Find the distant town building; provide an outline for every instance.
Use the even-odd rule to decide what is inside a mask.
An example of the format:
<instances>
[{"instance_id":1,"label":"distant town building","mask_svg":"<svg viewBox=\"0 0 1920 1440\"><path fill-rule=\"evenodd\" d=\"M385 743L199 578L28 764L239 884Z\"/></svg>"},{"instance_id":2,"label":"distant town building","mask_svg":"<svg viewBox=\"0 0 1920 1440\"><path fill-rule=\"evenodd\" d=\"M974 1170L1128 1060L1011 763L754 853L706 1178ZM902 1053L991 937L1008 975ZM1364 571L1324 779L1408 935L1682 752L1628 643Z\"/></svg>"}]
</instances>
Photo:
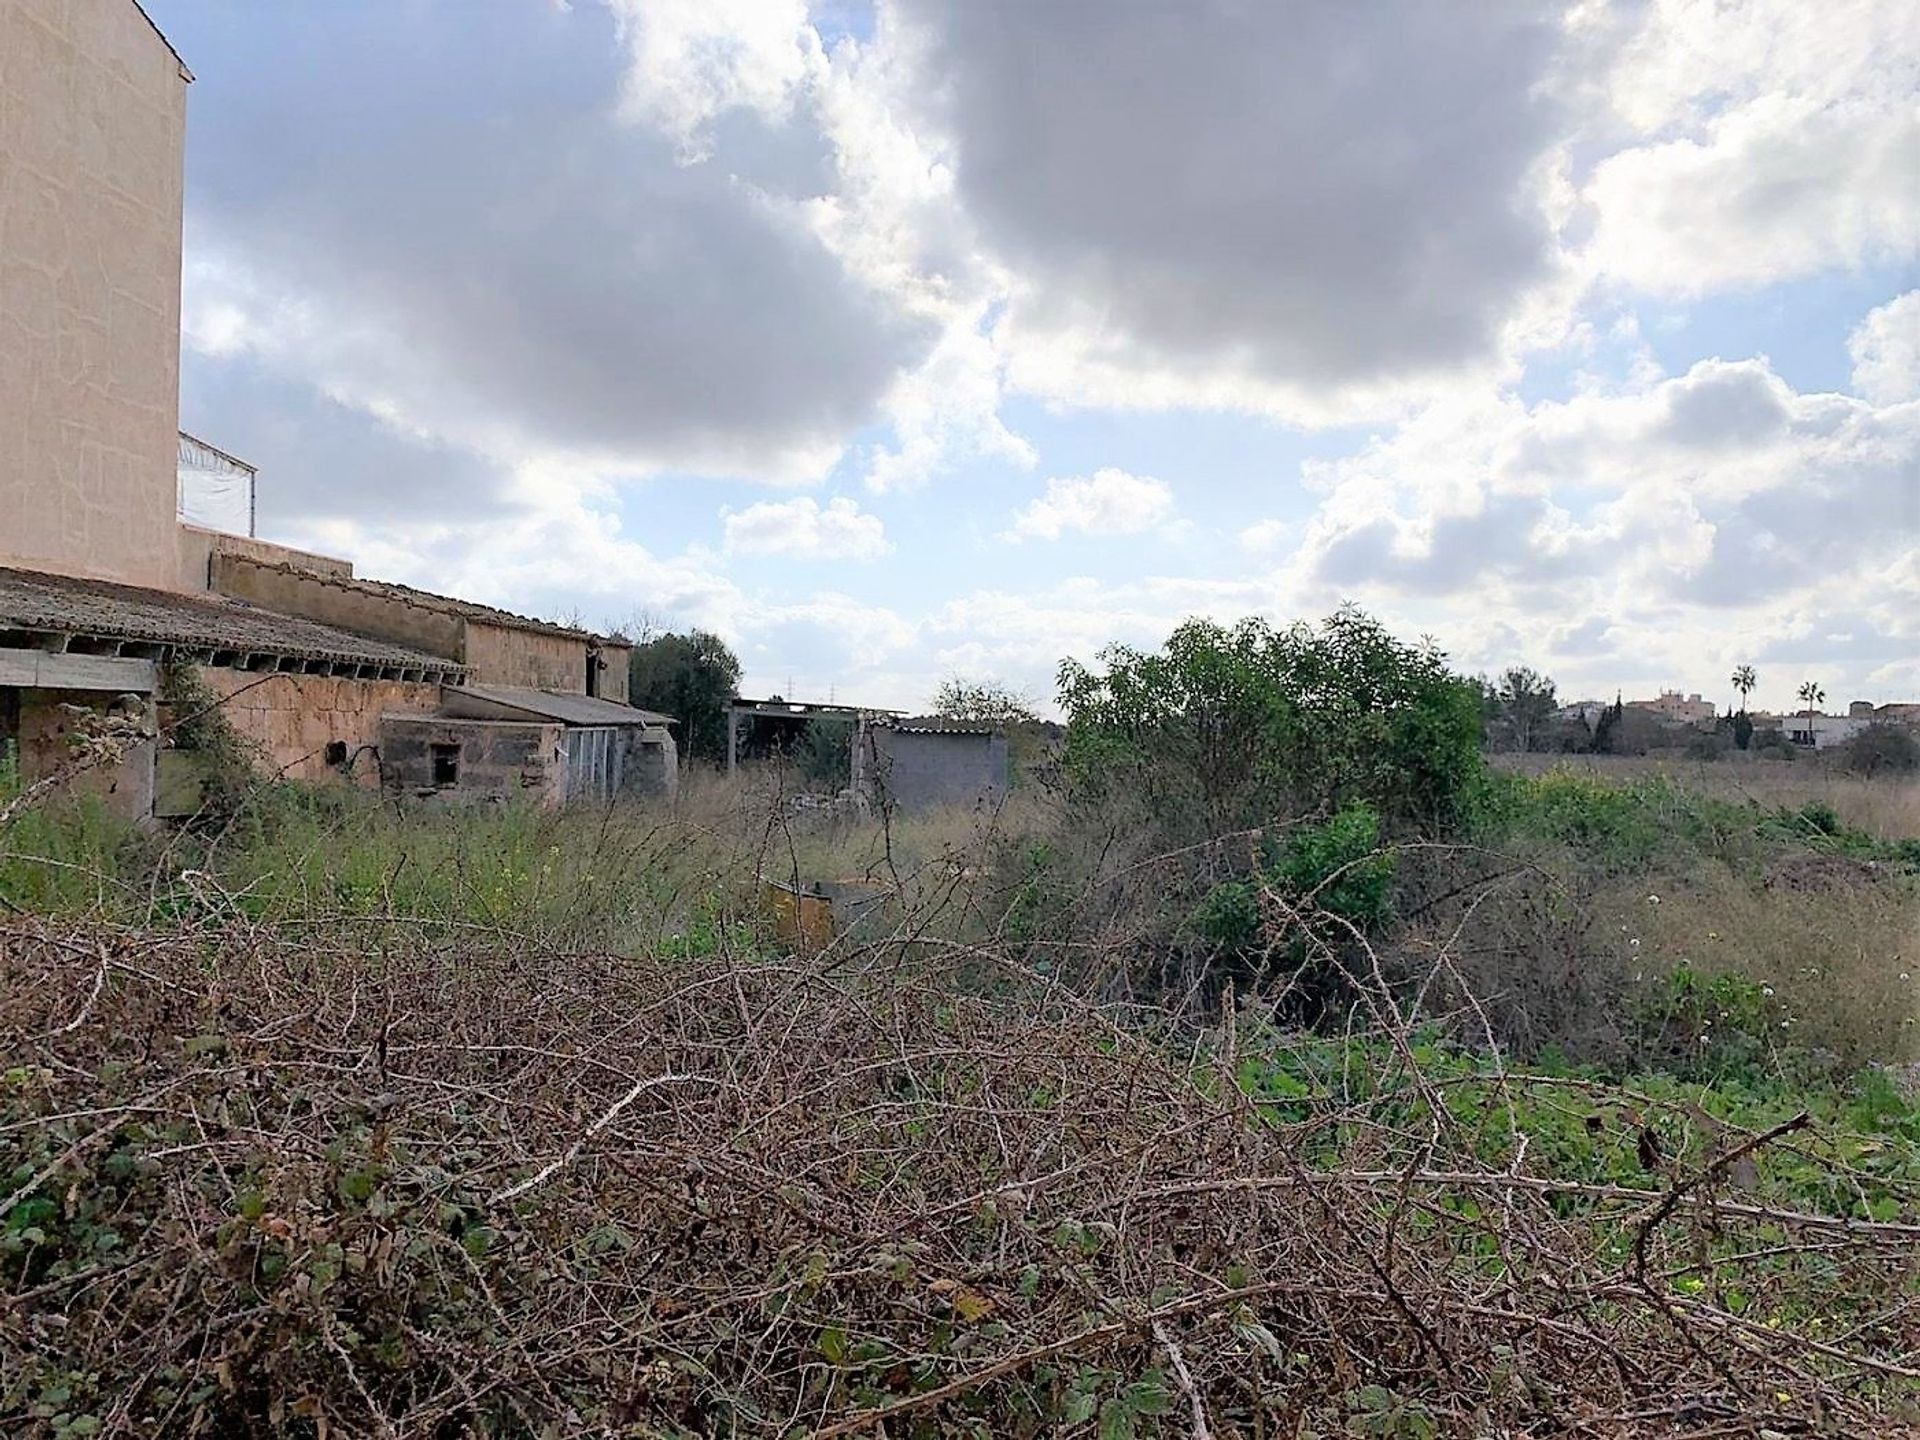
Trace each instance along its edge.
<instances>
[{"instance_id":1,"label":"distant town building","mask_svg":"<svg viewBox=\"0 0 1920 1440\"><path fill-rule=\"evenodd\" d=\"M1872 714L1829 715L1818 711L1809 715L1804 711L1797 714L1788 713L1780 716L1779 723L1788 741L1797 746L1822 750L1843 744L1876 722Z\"/></svg>"},{"instance_id":2,"label":"distant town building","mask_svg":"<svg viewBox=\"0 0 1920 1440\"><path fill-rule=\"evenodd\" d=\"M1684 695L1677 691L1663 691L1656 699L1625 702L1626 708L1644 711L1677 723L1700 726L1711 726L1715 719L1715 706L1697 693Z\"/></svg>"}]
</instances>

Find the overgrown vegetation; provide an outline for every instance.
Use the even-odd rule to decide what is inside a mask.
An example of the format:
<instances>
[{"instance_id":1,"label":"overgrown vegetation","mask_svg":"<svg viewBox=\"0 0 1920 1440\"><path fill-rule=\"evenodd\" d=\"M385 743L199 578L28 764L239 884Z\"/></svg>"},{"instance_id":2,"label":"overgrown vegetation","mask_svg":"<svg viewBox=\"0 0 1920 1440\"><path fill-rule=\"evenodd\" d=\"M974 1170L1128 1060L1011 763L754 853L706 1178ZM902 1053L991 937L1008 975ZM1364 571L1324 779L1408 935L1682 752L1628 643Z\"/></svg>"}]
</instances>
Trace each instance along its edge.
<instances>
[{"instance_id":1,"label":"overgrown vegetation","mask_svg":"<svg viewBox=\"0 0 1920 1440\"><path fill-rule=\"evenodd\" d=\"M680 722L676 733L682 756L695 761L725 762L727 741L727 707L736 691L741 673L740 662L723 640L710 632L696 629L683 633L672 632L642 636L631 652L628 675L628 701L634 706L670 716Z\"/></svg>"},{"instance_id":2,"label":"overgrown vegetation","mask_svg":"<svg viewBox=\"0 0 1920 1440\"><path fill-rule=\"evenodd\" d=\"M1920 923L1920 786L1892 775L1754 790L1694 774L1489 771L1478 751L1481 699L1443 660L1348 611L1315 628L1185 626L1161 653L1120 651L1062 676L1069 727L1059 776L992 812L870 817L790 803L802 784L778 766L732 783L695 773L671 809L427 813L344 791L253 788L219 824L144 837L84 807L22 810L0 842L0 1293L0 1427L26 1434L1301 1435L1896 1433L1920 1422L1920 1110L1913 1099ZM883 902L825 948L782 942L760 880L859 883Z\"/></svg>"},{"instance_id":3,"label":"overgrown vegetation","mask_svg":"<svg viewBox=\"0 0 1920 1440\"><path fill-rule=\"evenodd\" d=\"M1461 816L1481 772L1479 704L1473 687L1450 672L1437 649L1404 645L1369 618L1349 608L1316 627L1302 624L1279 631L1254 618L1229 629L1201 620L1181 625L1158 654L1117 647L1104 652L1100 671L1067 660L1061 668L1061 704L1068 717L1066 768L1077 791L1088 797L1132 796L1157 830L1207 836L1283 818L1331 814L1350 802L1365 802L1393 822L1435 828Z\"/></svg>"}]
</instances>

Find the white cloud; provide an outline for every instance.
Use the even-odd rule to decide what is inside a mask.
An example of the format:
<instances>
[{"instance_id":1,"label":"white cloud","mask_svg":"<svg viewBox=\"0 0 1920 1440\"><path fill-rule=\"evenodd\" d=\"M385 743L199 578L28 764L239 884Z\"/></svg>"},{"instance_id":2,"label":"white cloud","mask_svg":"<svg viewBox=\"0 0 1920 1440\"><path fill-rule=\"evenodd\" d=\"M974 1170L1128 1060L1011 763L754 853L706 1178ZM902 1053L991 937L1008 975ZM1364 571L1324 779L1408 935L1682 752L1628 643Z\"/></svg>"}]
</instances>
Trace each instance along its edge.
<instances>
[{"instance_id":1,"label":"white cloud","mask_svg":"<svg viewBox=\"0 0 1920 1440\"><path fill-rule=\"evenodd\" d=\"M783 555L815 560L872 560L891 551L881 518L862 511L856 501L836 496L823 508L813 497L798 497L787 501L755 503L739 511L722 511L726 552L753 555Z\"/></svg>"},{"instance_id":2,"label":"white cloud","mask_svg":"<svg viewBox=\"0 0 1920 1440\"><path fill-rule=\"evenodd\" d=\"M1760 285L1826 269L1920 254L1920 65L1920 9L1907 0L1842 0L1816 5L1780 0L1727 5L1714 0L1659 0L1641 10L1608 13L1644 17L1623 42L1606 85L1622 135L1595 134L1587 143L1613 142L1583 188L1596 227L1588 259L1598 272L1648 292L1692 297L1726 286Z\"/></svg>"},{"instance_id":3,"label":"white cloud","mask_svg":"<svg viewBox=\"0 0 1920 1440\"><path fill-rule=\"evenodd\" d=\"M1407 386L1500 363L1503 331L1556 266L1543 171L1559 123L1545 76L1561 38L1553 13L1484 5L1408 13L1365 7L1255 7L1219 0L1169 6L958 5L902 0L896 36L917 51L924 81L906 101L923 143L951 167L958 199L983 255L1007 272L1007 317L998 333L1016 386L1069 404L1226 404L1322 418L1340 407L1379 410Z\"/></svg>"},{"instance_id":4,"label":"white cloud","mask_svg":"<svg viewBox=\"0 0 1920 1440\"><path fill-rule=\"evenodd\" d=\"M1871 311L1849 338L1848 346L1852 364L1852 382L1855 392L1872 403L1884 405L1920 398L1920 291L1914 289Z\"/></svg>"},{"instance_id":5,"label":"white cloud","mask_svg":"<svg viewBox=\"0 0 1920 1440\"><path fill-rule=\"evenodd\" d=\"M627 118L648 122L676 139L686 160L705 159L710 151L706 130L713 118L735 108L751 110L771 120L785 119L803 88L816 77L825 59L802 0L610 0L631 57L621 107Z\"/></svg>"},{"instance_id":6,"label":"white cloud","mask_svg":"<svg viewBox=\"0 0 1920 1440\"><path fill-rule=\"evenodd\" d=\"M1016 514L1006 538L1056 540L1069 531L1100 536L1137 535L1173 520L1174 502L1171 487L1162 481L1107 466L1086 477L1058 477L1047 480L1045 493Z\"/></svg>"},{"instance_id":7,"label":"white cloud","mask_svg":"<svg viewBox=\"0 0 1920 1440\"><path fill-rule=\"evenodd\" d=\"M1351 457L1309 467L1325 498L1283 571L1281 593L1308 610L1348 596L1456 642L1479 626L1555 643L1551 660L1588 687L1693 674L1692 689L1737 660L1762 654L1819 661L1821 641L1796 627L1804 615L1850 616L1848 632L1871 633L1873 608L1920 604L1913 576L1899 567L1920 545L1920 405L1875 406L1839 395L1795 393L1763 361L1709 362L1653 383L1528 406L1510 395L1463 396L1435 407ZM1864 657L1851 672L1867 679Z\"/></svg>"},{"instance_id":8,"label":"white cloud","mask_svg":"<svg viewBox=\"0 0 1920 1440\"><path fill-rule=\"evenodd\" d=\"M1269 518L1255 522L1241 530L1237 538L1242 549L1255 554L1271 553L1298 536L1298 527L1295 523L1274 518Z\"/></svg>"},{"instance_id":9,"label":"white cloud","mask_svg":"<svg viewBox=\"0 0 1920 1440\"><path fill-rule=\"evenodd\" d=\"M922 367L901 377L885 404L897 439L894 447L878 449L870 461L865 484L876 493L915 488L964 460L996 460L1021 469L1032 469L1038 458L1032 444L1006 427L998 414L1002 392L999 361L991 341L968 316L953 324Z\"/></svg>"},{"instance_id":10,"label":"white cloud","mask_svg":"<svg viewBox=\"0 0 1920 1440\"><path fill-rule=\"evenodd\" d=\"M672 470L785 483L818 482L836 463L852 435L876 421L900 374L922 363L942 329L934 318L906 313L849 271L818 235L800 201L833 183L820 138L779 120L784 95L824 61L794 48L811 31L799 6L675 2L627 25L645 68L621 54L601 7L483 7L457 19L430 9L328 11L331 43L360 55L346 92L305 22L266 6L248 19L257 63L229 68L196 113L196 179L187 214L186 339L201 354L255 363L404 428L509 463L559 460L615 478ZM759 117L727 130L729 163L684 164L706 111L723 104ZM694 11L733 22L708 45ZM310 146L261 146L260 135L311 134ZM649 123L627 122L615 110L624 82L629 109Z\"/></svg>"}]
</instances>

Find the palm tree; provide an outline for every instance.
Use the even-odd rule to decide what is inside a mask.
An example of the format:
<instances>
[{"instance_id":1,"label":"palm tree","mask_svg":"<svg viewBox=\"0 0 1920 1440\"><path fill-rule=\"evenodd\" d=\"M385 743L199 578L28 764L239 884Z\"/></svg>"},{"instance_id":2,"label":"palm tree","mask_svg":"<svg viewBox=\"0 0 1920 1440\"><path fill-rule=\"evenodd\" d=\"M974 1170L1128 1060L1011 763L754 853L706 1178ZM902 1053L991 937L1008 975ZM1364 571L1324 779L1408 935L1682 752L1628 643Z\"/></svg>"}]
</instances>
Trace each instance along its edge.
<instances>
[{"instance_id":1,"label":"palm tree","mask_svg":"<svg viewBox=\"0 0 1920 1440\"><path fill-rule=\"evenodd\" d=\"M1756 672L1751 665L1741 664L1734 669L1731 678L1731 684L1740 696L1740 712L1745 712L1748 697L1757 684Z\"/></svg>"},{"instance_id":2,"label":"palm tree","mask_svg":"<svg viewBox=\"0 0 1920 1440\"><path fill-rule=\"evenodd\" d=\"M1797 692L1799 700L1806 706L1808 744L1817 747L1814 734L1813 718L1817 707L1823 703L1826 697L1824 689L1813 680L1807 680L1801 684Z\"/></svg>"}]
</instances>

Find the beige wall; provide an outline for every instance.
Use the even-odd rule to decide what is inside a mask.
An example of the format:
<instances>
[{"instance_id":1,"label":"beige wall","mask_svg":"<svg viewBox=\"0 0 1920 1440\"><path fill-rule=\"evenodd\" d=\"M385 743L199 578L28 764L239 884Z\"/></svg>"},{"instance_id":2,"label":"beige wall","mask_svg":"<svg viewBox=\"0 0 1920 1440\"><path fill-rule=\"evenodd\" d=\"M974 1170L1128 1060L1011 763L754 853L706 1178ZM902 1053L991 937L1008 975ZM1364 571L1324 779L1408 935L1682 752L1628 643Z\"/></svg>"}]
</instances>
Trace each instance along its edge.
<instances>
[{"instance_id":1,"label":"beige wall","mask_svg":"<svg viewBox=\"0 0 1920 1440\"><path fill-rule=\"evenodd\" d=\"M186 77L177 59L132 0L0 0L0 517L0 562L170 589L180 568L175 530L181 231Z\"/></svg>"},{"instance_id":2,"label":"beige wall","mask_svg":"<svg viewBox=\"0 0 1920 1440\"><path fill-rule=\"evenodd\" d=\"M176 536L179 557L178 588L192 592L207 591L212 585L211 560L215 553L234 555L273 565L281 565L343 579L351 579L353 571L351 562L250 537L232 535L182 523L178 526Z\"/></svg>"},{"instance_id":3,"label":"beige wall","mask_svg":"<svg viewBox=\"0 0 1920 1440\"><path fill-rule=\"evenodd\" d=\"M586 640L515 629L469 619L466 623L465 662L473 669L472 679L477 683L526 686L576 693L586 693ZM625 699L624 694L608 698Z\"/></svg>"},{"instance_id":4,"label":"beige wall","mask_svg":"<svg viewBox=\"0 0 1920 1440\"><path fill-rule=\"evenodd\" d=\"M212 588L217 592L285 614L298 615L357 634L377 638L451 660L462 656L465 625L459 616L347 580L285 565L268 563L236 553L222 545L214 549L212 559Z\"/></svg>"},{"instance_id":5,"label":"beige wall","mask_svg":"<svg viewBox=\"0 0 1920 1440\"><path fill-rule=\"evenodd\" d=\"M340 781L343 772L325 761L326 746L335 740L346 743L352 782L372 788L380 782L375 755L365 747L379 747L382 713L431 713L439 704L439 685L429 683L367 680L296 674L264 674L217 667L201 667L201 677L225 703L222 708L237 732L260 748L270 769L290 779L313 782Z\"/></svg>"},{"instance_id":6,"label":"beige wall","mask_svg":"<svg viewBox=\"0 0 1920 1440\"><path fill-rule=\"evenodd\" d=\"M602 663L599 696L625 704L629 701L629 675L631 646L608 644L602 647L600 653Z\"/></svg>"}]
</instances>

